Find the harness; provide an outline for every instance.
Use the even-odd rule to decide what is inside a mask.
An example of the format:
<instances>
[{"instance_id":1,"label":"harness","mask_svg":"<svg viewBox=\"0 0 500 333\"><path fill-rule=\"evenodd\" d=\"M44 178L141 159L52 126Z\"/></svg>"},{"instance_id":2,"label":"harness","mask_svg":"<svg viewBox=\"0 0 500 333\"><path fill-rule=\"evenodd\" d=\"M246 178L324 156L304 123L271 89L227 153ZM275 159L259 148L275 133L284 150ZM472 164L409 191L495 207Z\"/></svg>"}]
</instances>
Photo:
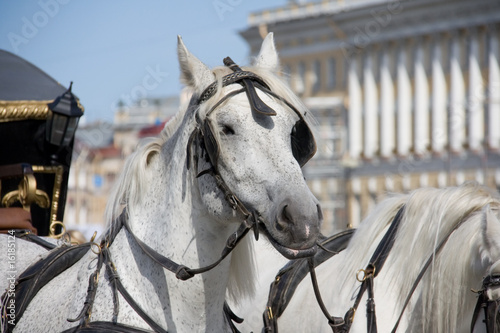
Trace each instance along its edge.
<instances>
[{"instance_id":1,"label":"harness","mask_svg":"<svg viewBox=\"0 0 500 333\"><path fill-rule=\"evenodd\" d=\"M314 257L298 260L285 266L277 275L275 280L271 285L267 306L263 316L264 322L264 328L262 332L278 333L278 319L284 311L297 286L306 274L305 269L305 261L307 263L316 299L333 333L348 333L354 320L354 316L364 293L369 292L366 306L367 322L367 333L377 333L377 328L373 285L374 279L380 272L392 248L404 211L404 205L398 211L385 235L377 247L365 269L359 269L356 278L361 284L353 305L345 314L343 318L330 315L322 299L316 278L315 267L332 257L335 253L324 253L320 251ZM500 286L500 275L489 275L484 278L481 290L475 291L478 295L478 300L471 321L471 333L483 308L485 318L484 322L488 333L497 332L500 327L500 299L490 299L491 289ZM399 316L391 332L395 333L412 296L432 261L440 252L450 237L467 219L473 211L471 209L454 227L438 245L423 265L407 296ZM352 235L344 231L329 238L328 241L340 242L335 244L337 253L345 248ZM301 274L295 274L298 270Z\"/></svg>"},{"instance_id":2,"label":"harness","mask_svg":"<svg viewBox=\"0 0 500 333\"><path fill-rule=\"evenodd\" d=\"M297 287L309 271L308 262L307 258L302 258L289 261L278 273L270 286L268 301L263 316L265 332L278 332L278 327L277 320L285 310L293 296ZM314 265L318 266L324 262L345 249L356 229L349 229L336 234L318 243L319 248L313 259Z\"/></svg>"},{"instance_id":3,"label":"harness","mask_svg":"<svg viewBox=\"0 0 500 333\"><path fill-rule=\"evenodd\" d=\"M207 174L213 175L217 185L233 210L237 210L245 217L237 230L227 239L226 244L218 260L207 266L193 269L177 263L155 251L135 235L129 227L126 209L118 218L119 226L109 231L98 245L93 238L90 243L74 246L64 246L53 249L53 245L38 237L25 233L25 238L52 250L47 257L31 266L16 279L16 294L12 295L6 292L2 297L2 319L4 332L11 332L15 326L6 321L7 305L12 299L16 304L16 323L20 319L25 309L40 289L56 276L77 262L90 250L97 255L97 265L95 271L89 277L87 293L82 309L77 317L68 319L69 322L78 322L78 325L63 332L129 332L134 333L147 331L118 323L117 319L119 312L119 293L154 332L167 332L144 312L124 287L111 257L109 249L119 231L124 227L145 254L157 263L174 274L179 280L187 280L198 274L211 270L224 260L244 236L253 228L256 240L259 237L257 223L264 222L257 212L249 210L230 189L218 171L219 146L213 133L213 126L208 116L227 99L241 92L246 92L252 111L269 116L277 115L275 111L264 103L257 94L256 88L280 100L293 110L299 117L291 137L293 154L302 167L316 152L316 143L303 115L290 103L272 92L263 79L251 72L243 71L228 57L224 59L224 64L232 69L233 73L222 77L222 87L239 82L244 88L229 93L213 106L202 123L196 113L198 125L189 139L187 167L190 168L190 148L195 138L206 152L213 168L201 172L197 177ZM99 278L103 266L113 294L113 315L110 322L91 322L92 308L97 291ZM199 97L193 95L190 105L199 105L210 99L215 93L219 83L214 82L204 90ZM224 315L233 332L238 332L233 322L241 323L242 319L238 318L230 309L228 305L224 304Z\"/></svg>"},{"instance_id":4,"label":"harness","mask_svg":"<svg viewBox=\"0 0 500 333\"><path fill-rule=\"evenodd\" d=\"M484 312L484 321L486 328L486 333L491 333L498 332L500 325L500 317L499 313L500 309L500 299L491 299L489 295L490 290L494 287L500 287L500 275L491 275L484 278L481 290L477 291L478 295L478 300L475 307L472 319L471 326L471 332L472 332L477 321L482 308Z\"/></svg>"}]
</instances>

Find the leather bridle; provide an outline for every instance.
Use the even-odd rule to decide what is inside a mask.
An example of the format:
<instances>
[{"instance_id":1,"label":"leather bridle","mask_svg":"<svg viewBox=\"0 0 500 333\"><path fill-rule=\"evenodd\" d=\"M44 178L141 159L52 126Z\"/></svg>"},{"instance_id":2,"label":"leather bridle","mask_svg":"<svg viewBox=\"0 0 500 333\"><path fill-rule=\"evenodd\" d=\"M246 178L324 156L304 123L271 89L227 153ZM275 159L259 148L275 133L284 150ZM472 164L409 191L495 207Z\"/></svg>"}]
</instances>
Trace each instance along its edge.
<instances>
[{"instance_id":1,"label":"leather bridle","mask_svg":"<svg viewBox=\"0 0 500 333\"><path fill-rule=\"evenodd\" d=\"M301 167L305 165L314 155L317 149L313 134L306 122L305 118L307 111L303 114L291 103L282 97L273 92L265 81L260 77L254 73L248 71L244 71L238 66L228 56L224 60L224 64L233 70L233 72L223 77L220 84L223 88L232 84L238 84L242 85L242 89L234 90L225 95L208 110L205 115L204 120L201 120L199 113L196 113L197 126L190 138L188 146L188 157L187 164L189 169L191 156L190 151L192 143L196 137L207 153L212 166L217 174L218 170L219 145L214 134L214 129L209 117L213 111L217 109L220 105L230 98L244 92L246 93L252 112L267 116L272 116L276 115L276 111L263 102L257 93L258 89L280 101L295 112L299 119L296 123L291 134L292 148L292 153ZM189 105L199 106L213 97L220 83L216 81L209 85L199 96L193 96Z\"/></svg>"}]
</instances>

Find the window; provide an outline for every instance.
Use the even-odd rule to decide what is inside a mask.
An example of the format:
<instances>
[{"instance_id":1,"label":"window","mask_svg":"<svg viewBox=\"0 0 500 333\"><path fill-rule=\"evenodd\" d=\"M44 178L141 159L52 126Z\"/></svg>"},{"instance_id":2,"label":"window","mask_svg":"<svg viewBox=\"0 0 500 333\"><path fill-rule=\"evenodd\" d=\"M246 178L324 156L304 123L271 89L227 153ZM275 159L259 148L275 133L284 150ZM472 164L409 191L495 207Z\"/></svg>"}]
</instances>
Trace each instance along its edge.
<instances>
[{"instance_id":1,"label":"window","mask_svg":"<svg viewBox=\"0 0 500 333\"><path fill-rule=\"evenodd\" d=\"M317 92L321 90L321 64L319 60L315 60L313 63L313 67L312 86L312 91L316 93Z\"/></svg>"},{"instance_id":2,"label":"window","mask_svg":"<svg viewBox=\"0 0 500 333\"><path fill-rule=\"evenodd\" d=\"M332 57L333 58L329 58L327 63L328 68L327 73L328 73L327 80L327 84L329 89L334 89L336 88L337 80L336 75L337 77L336 60L336 59Z\"/></svg>"},{"instance_id":3,"label":"window","mask_svg":"<svg viewBox=\"0 0 500 333\"><path fill-rule=\"evenodd\" d=\"M296 93L300 94L304 93L305 89L305 71L306 73L305 63L301 61L301 62L298 63L297 67L297 71L293 78L294 84L294 88L296 92Z\"/></svg>"}]
</instances>

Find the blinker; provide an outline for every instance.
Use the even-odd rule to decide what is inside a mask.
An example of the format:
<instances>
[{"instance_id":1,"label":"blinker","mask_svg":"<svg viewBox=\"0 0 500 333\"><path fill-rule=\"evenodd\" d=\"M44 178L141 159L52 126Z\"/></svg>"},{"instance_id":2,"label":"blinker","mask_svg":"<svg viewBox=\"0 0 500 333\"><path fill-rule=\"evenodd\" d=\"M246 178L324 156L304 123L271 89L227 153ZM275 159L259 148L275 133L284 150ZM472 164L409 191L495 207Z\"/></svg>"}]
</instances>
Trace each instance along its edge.
<instances>
[{"instance_id":1,"label":"blinker","mask_svg":"<svg viewBox=\"0 0 500 333\"><path fill-rule=\"evenodd\" d=\"M291 143L292 151L293 155L301 167L305 165L315 154L317 150L317 147L312 133L309 127L306 122L302 118L295 123L294 130L291 135Z\"/></svg>"}]
</instances>

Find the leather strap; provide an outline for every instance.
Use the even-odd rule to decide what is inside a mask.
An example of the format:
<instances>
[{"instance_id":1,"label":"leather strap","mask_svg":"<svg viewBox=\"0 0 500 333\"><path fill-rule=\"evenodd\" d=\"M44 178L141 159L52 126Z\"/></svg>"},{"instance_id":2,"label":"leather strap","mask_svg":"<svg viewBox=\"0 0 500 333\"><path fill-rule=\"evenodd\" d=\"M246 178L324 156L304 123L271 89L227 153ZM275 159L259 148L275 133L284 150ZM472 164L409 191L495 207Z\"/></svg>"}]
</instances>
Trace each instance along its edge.
<instances>
[{"instance_id":1,"label":"leather strap","mask_svg":"<svg viewBox=\"0 0 500 333\"><path fill-rule=\"evenodd\" d=\"M227 75L222 78L222 87L224 87L234 83L238 83L244 79L250 79L253 81L259 82L262 85L268 87L264 80L254 73L246 71L239 71ZM202 92L200 96L197 100L196 104L202 104L213 96L217 90L219 83L216 81L211 84Z\"/></svg>"},{"instance_id":2,"label":"leather strap","mask_svg":"<svg viewBox=\"0 0 500 333\"><path fill-rule=\"evenodd\" d=\"M368 290L367 315L367 331L370 333L377 333L376 323L375 304L373 297L373 278L377 276L384 264L393 245L404 211L404 205L398 211L393 220L388 230L374 252L366 268L362 271L364 275L360 282L362 282L353 306L344 314L344 319L337 317L331 316L325 306L321 296L317 282L314 266L310 262L309 266L311 278L317 301L328 322L334 333L345 333L349 331L353 321L355 312L358 307L363 295L366 290Z\"/></svg>"},{"instance_id":3,"label":"leather strap","mask_svg":"<svg viewBox=\"0 0 500 333\"><path fill-rule=\"evenodd\" d=\"M227 303L228 302L224 302L223 311L227 321L231 329L232 333L242 333L235 327L234 322L241 324L243 321L243 319L239 317L232 311Z\"/></svg>"},{"instance_id":4,"label":"leather strap","mask_svg":"<svg viewBox=\"0 0 500 333\"><path fill-rule=\"evenodd\" d=\"M161 333L168 333L160 326L149 316L147 314L137 303L133 298L127 291L121 282L119 278L114 279L117 289L127 302L142 319L156 332Z\"/></svg>"},{"instance_id":5,"label":"leather strap","mask_svg":"<svg viewBox=\"0 0 500 333\"><path fill-rule=\"evenodd\" d=\"M72 319L68 318L67 321L70 322L75 322L82 321L80 325L86 326L90 321L92 310L93 305L97 291L98 284L99 280L100 271L103 265L104 261L104 255L101 249L98 255L97 265L95 271L90 275L88 285L87 293L84 305L78 316Z\"/></svg>"},{"instance_id":6,"label":"leather strap","mask_svg":"<svg viewBox=\"0 0 500 333\"><path fill-rule=\"evenodd\" d=\"M141 240L132 232L126 218L122 222L126 229L144 252L145 254L161 266L174 273L179 280L187 280L193 277L194 275L203 273L216 267L234 248L253 226L253 224L249 224L247 219L242 222L239 227L228 239L219 259L210 265L196 269L192 269L186 266L179 264L157 252Z\"/></svg>"},{"instance_id":7,"label":"leather strap","mask_svg":"<svg viewBox=\"0 0 500 333\"><path fill-rule=\"evenodd\" d=\"M452 234L461 226L462 226L469 217L473 210L469 210L464 216L450 231L445 238L443 238L439 244L431 254L421 269L409 292L403 306L399 316L391 332L395 333L398 327L403 315L410 300L413 294L424 275L430 265L435 259L449 239Z\"/></svg>"},{"instance_id":8,"label":"leather strap","mask_svg":"<svg viewBox=\"0 0 500 333\"><path fill-rule=\"evenodd\" d=\"M15 230L15 237L29 241L43 247L44 248L48 250L52 250L58 246L54 244L47 241L43 238L32 233L31 230L26 229L24 230Z\"/></svg>"},{"instance_id":9,"label":"leather strap","mask_svg":"<svg viewBox=\"0 0 500 333\"><path fill-rule=\"evenodd\" d=\"M48 256L40 260L32 265L19 276L16 281L16 291L15 296L16 312L15 322L18 322L21 318L28 305L42 287L43 287L54 278L83 257L90 247L89 243L69 247L65 246L56 249L50 252ZM2 314L7 313L5 308L9 302L10 296L6 291L2 297ZM3 332L11 332L15 326L9 324L7 320L3 320Z\"/></svg>"},{"instance_id":10,"label":"leather strap","mask_svg":"<svg viewBox=\"0 0 500 333\"><path fill-rule=\"evenodd\" d=\"M479 316L481 309L483 309L485 318L484 321L486 328L486 333L493 333L497 332L500 327L500 299L492 300L487 296L487 292L489 288L493 286L497 287L500 286L500 275L488 275L483 280L482 289L478 291L478 300L475 307L471 322L471 332L473 332L475 326Z\"/></svg>"},{"instance_id":11,"label":"leather strap","mask_svg":"<svg viewBox=\"0 0 500 333\"><path fill-rule=\"evenodd\" d=\"M93 321L95 322L90 322L87 326L83 327L76 327L65 330L61 333L81 333L79 332L86 333L151 333L151 331L141 329L130 326L124 324L107 322L99 321Z\"/></svg>"},{"instance_id":12,"label":"leather strap","mask_svg":"<svg viewBox=\"0 0 500 333\"><path fill-rule=\"evenodd\" d=\"M278 326L277 321L287 307L294 294L296 289L299 284L309 272L309 260L305 258L289 261L277 274L275 280L271 283L270 288L267 306L263 315L264 327L264 332L278 333ZM318 243L319 250L314 256L314 266L318 266L346 248L356 229L350 229L338 233L325 239Z\"/></svg>"}]
</instances>

